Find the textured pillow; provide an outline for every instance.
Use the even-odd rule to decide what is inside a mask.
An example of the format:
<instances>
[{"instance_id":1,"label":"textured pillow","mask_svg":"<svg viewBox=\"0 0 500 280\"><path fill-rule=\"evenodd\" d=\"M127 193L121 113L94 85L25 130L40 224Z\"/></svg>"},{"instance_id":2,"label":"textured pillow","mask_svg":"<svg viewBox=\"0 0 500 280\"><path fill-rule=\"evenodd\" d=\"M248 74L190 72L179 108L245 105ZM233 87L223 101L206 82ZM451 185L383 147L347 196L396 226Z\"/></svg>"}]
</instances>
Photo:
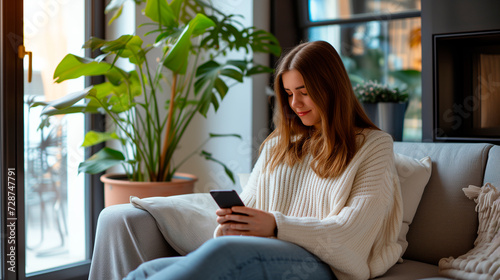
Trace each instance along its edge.
<instances>
[{"instance_id":1,"label":"textured pillow","mask_svg":"<svg viewBox=\"0 0 500 280\"><path fill-rule=\"evenodd\" d=\"M407 233L415 215L424 190L431 175L432 167L432 163L430 157L425 157L419 160L402 154L395 153L395 164L400 181L403 204L403 222L398 240L398 242L402 247L401 258L408 246L406 238Z\"/></svg>"},{"instance_id":2,"label":"textured pillow","mask_svg":"<svg viewBox=\"0 0 500 280\"><path fill-rule=\"evenodd\" d=\"M439 260L439 273L444 276L450 277L456 279L500 279L500 192L492 184L488 183L481 188L471 185L467 188L463 189L466 195L469 199L473 199L476 203L476 212L478 212L479 225L478 228L478 236L474 243L474 248L465 254L456 258L450 257Z\"/></svg>"},{"instance_id":3,"label":"textured pillow","mask_svg":"<svg viewBox=\"0 0 500 280\"><path fill-rule=\"evenodd\" d=\"M130 202L136 207L148 211L155 219L162 234L166 240L179 254L184 255L194 250L213 237L213 233L217 225L215 211L219 208L209 193L196 193L164 197L152 197L140 199L136 197L131 197Z\"/></svg>"}]
</instances>

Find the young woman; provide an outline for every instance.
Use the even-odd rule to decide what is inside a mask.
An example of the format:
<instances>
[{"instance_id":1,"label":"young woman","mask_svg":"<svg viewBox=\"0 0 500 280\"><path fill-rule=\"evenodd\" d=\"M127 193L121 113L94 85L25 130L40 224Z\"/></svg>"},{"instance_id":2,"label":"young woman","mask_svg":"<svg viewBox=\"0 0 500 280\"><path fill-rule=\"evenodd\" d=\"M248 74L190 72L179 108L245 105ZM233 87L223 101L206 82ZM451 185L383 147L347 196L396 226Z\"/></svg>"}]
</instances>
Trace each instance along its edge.
<instances>
[{"instance_id":1,"label":"young woman","mask_svg":"<svg viewBox=\"0 0 500 280\"><path fill-rule=\"evenodd\" d=\"M328 42L316 41L298 45L284 56L277 67L274 86L277 105L275 120L276 129L263 143L260 156L241 195L246 206L217 210L219 224L212 239L185 257L164 258L144 263L125 279L356 279L367 279L382 275L398 260L401 252L397 239L402 221L402 203L398 178L395 170L392 138L374 126L365 114L354 94L346 71L336 50Z\"/></svg>"}]
</instances>

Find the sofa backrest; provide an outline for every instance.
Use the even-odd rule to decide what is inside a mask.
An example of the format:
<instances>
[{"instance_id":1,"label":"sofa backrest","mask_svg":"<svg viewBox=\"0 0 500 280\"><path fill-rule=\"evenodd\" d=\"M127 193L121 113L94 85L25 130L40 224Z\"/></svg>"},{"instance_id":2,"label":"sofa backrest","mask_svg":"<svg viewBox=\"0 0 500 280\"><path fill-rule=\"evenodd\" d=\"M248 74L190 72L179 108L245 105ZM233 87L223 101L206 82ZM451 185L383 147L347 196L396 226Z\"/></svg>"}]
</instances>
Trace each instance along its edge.
<instances>
[{"instance_id":1,"label":"sofa backrest","mask_svg":"<svg viewBox=\"0 0 500 280\"><path fill-rule=\"evenodd\" d=\"M489 150L494 146L490 144L456 143L429 143L395 142L394 151L399 153L419 159L429 155L432 161L432 174L422 196L420 203L407 235L408 247L403 258L414 260L437 265L440 259L444 257L458 257L471 249L477 234L478 220L474 201L469 200L464 194L462 190L470 185L482 186L486 168L490 169L490 166L486 167ZM496 158L497 164L500 159Z\"/></svg>"},{"instance_id":2,"label":"sofa backrest","mask_svg":"<svg viewBox=\"0 0 500 280\"><path fill-rule=\"evenodd\" d=\"M483 184L489 183L493 184L498 190L500 187L500 146L494 146L494 147L490 149L486 168L485 173Z\"/></svg>"}]
</instances>

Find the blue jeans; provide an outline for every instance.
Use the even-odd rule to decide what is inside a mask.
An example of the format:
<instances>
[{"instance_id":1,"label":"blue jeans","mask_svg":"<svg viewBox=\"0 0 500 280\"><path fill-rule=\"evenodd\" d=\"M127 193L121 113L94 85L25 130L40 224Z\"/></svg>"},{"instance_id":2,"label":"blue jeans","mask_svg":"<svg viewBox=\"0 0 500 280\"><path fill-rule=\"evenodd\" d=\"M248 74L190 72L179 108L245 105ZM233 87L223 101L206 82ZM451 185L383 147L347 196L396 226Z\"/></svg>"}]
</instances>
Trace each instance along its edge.
<instances>
[{"instance_id":1,"label":"blue jeans","mask_svg":"<svg viewBox=\"0 0 500 280\"><path fill-rule=\"evenodd\" d=\"M275 279L279 280L320 279L331 280L336 278L328 265L320 260L316 256L299 246L294 244L276 239L240 236L225 236L209 240L193 252L183 257L172 257L156 259L142 264L124 279L128 280L149 279L184 279L188 280L201 279L235 280L240 279Z\"/></svg>"}]
</instances>

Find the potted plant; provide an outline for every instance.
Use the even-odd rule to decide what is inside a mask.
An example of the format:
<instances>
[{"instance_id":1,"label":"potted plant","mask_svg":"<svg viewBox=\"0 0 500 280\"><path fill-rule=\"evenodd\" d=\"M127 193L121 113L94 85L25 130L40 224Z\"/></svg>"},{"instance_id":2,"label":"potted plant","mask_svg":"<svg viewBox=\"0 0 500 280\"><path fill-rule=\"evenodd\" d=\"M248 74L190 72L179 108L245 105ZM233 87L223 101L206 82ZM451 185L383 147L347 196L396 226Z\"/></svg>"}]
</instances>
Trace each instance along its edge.
<instances>
[{"instance_id":1,"label":"potted plant","mask_svg":"<svg viewBox=\"0 0 500 280\"><path fill-rule=\"evenodd\" d=\"M389 86L380 84L375 81L368 81L356 85L353 89L358 99L362 104L366 113L373 122L381 129L392 135L396 141L401 141L402 139L404 123L404 118L408 103L409 96L407 90L401 90L397 88L390 88Z\"/></svg>"},{"instance_id":2,"label":"potted plant","mask_svg":"<svg viewBox=\"0 0 500 280\"><path fill-rule=\"evenodd\" d=\"M37 102L31 106L45 106L42 113L42 126L47 124L52 115L80 113L105 114L114 125L112 130L104 132L90 131L86 134L83 146L88 147L113 139L118 140L123 147L121 151L105 147L79 165L79 172L97 174L119 164L123 166L127 183L142 182L160 183L177 181L174 175L185 160L174 165L172 158L181 139L192 119L197 113L206 116L211 105L216 110L228 92L230 83L242 83L244 77L272 71L269 67L252 63L250 52L268 53L279 56L281 49L277 40L272 34L252 27L244 27L233 14L225 14L210 3L200 0L133 0L138 4L145 2L144 14L150 21L153 30L144 36L157 36L152 45L145 45L139 35L124 35L114 40L90 38L83 47L98 50L103 54L95 58L80 57L72 54L67 54L55 69L54 78L57 83L85 76L105 76L106 81L89 87L84 90L47 103ZM111 22L120 15L125 0L112 0L106 8L106 12L115 12ZM247 55L240 60L226 59L227 52L232 50L245 50ZM231 171L223 164L206 151L201 151L199 155L222 164L228 176L235 182ZM116 60L126 59L136 67L133 71L127 71L117 66ZM147 55L153 50L159 52L161 56L152 58ZM239 135L209 134L209 138ZM130 194L119 202L127 202ZM106 186L106 201L110 197Z\"/></svg>"}]
</instances>

